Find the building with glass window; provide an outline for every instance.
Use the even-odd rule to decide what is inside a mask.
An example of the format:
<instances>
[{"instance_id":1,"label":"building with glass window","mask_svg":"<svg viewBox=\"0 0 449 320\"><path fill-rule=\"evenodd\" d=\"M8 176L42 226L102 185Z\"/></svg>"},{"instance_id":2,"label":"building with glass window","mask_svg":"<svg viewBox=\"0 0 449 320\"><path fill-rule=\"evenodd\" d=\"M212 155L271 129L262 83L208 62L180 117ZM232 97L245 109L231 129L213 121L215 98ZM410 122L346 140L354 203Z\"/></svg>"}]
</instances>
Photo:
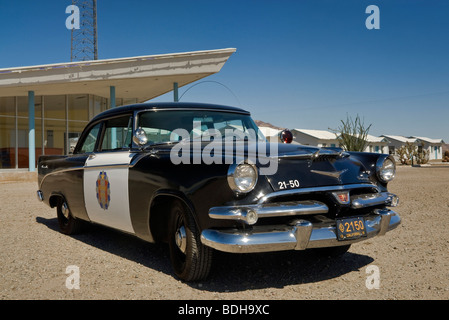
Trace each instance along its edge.
<instances>
[{"instance_id":1,"label":"building with glass window","mask_svg":"<svg viewBox=\"0 0 449 320\"><path fill-rule=\"evenodd\" d=\"M237 50L226 49L146 56L45 65L37 66L0 69L0 169L15 169L26 168L30 171L36 171L37 158L41 155L61 155L70 153L76 144L78 138L88 121L102 111L122 105L144 102L169 92L173 91L174 102L178 100L178 88L219 72L228 59Z\"/></svg>"}]
</instances>

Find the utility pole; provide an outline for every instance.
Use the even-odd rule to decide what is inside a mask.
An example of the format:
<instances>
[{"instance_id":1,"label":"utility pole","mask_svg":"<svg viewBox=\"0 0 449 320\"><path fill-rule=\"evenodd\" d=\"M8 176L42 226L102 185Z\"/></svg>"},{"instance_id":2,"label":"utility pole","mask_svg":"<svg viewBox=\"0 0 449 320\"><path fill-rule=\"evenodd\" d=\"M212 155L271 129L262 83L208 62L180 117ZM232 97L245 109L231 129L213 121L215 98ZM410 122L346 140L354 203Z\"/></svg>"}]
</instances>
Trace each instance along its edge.
<instances>
[{"instance_id":1,"label":"utility pole","mask_svg":"<svg viewBox=\"0 0 449 320\"><path fill-rule=\"evenodd\" d=\"M71 61L81 61L98 60L98 42L97 19L97 0L72 0L72 5L76 5L80 11L80 29L71 29Z\"/></svg>"}]
</instances>

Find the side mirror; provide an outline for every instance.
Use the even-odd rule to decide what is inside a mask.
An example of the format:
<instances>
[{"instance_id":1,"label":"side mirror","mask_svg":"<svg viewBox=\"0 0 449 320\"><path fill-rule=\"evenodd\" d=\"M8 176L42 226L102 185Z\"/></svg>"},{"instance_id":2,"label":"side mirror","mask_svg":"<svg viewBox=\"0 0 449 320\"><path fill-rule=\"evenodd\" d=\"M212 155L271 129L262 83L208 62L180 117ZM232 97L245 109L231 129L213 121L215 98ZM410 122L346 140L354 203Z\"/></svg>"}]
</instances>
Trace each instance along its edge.
<instances>
[{"instance_id":1,"label":"side mirror","mask_svg":"<svg viewBox=\"0 0 449 320\"><path fill-rule=\"evenodd\" d=\"M133 142L140 147L142 147L148 143L148 139L145 132L142 128L138 128L134 133L133 138Z\"/></svg>"},{"instance_id":2,"label":"side mirror","mask_svg":"<svg viewBox=\"0 0 449 320\"><path fill-rule=\"evenodd\" d=\"M293 140L293 136L292 132L288 129L284 129L284 130L280 132L279 137L279 138L282 143L291 143Z\"/></svg>"}]
</instances>

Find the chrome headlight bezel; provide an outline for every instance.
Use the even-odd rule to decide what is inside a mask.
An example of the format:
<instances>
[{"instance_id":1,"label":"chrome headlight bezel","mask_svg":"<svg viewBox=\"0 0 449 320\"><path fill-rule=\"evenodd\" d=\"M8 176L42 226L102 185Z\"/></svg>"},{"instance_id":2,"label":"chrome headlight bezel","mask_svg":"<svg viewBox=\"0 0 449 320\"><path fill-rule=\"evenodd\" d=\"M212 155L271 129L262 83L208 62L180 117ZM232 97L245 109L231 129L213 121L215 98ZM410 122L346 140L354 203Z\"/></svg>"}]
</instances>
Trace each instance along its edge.
<instances>
[{"instance_id":1,"label":"chrome headlight bezel","mask_svg":"<svg viewBox=\"0 0 449 320\"><path fill-rule=\"evenodd\" d=\"M394 158L390 155L385 155L387 156L382 156L377 160L376 167L376 173L378 178L381 182L386 183L390 182L395 179L396 171L396 163Z\"/></svg>"},{"instance_id":2,"label":"chrome headlight bezel","mask_svg":"<svg viewBox=\"0 0 449 320\"><path fill-rule=\"evenodd\" d=\"M248 162L240 162L242 163L234 164L230 165L227 176L227 180L230 188L237 194L246 194L254 190L258 180L258 171L257 167L253 164ZM244 175L244 170L252 170L253 177L250 182L245 184L238 180L243 173Z\"/></svg>"}]
</instances>

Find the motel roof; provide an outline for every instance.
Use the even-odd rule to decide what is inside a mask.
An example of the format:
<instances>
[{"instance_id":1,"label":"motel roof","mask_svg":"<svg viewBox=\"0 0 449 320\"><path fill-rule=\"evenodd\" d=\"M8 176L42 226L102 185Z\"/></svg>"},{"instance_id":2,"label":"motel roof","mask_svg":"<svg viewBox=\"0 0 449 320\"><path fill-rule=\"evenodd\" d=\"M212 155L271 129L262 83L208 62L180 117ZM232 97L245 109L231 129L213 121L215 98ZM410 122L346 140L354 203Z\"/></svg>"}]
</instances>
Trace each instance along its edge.
<instances>
[{"instance_id":1,"label":"motel roof","mask_svg":"<svg viewBox=\"0 0 449 320\"><path fill-rule=\"evenodd\" d=\"M395 140L404 143L408 142L409 143L414 143L427 142L433 144L444 144L444 141L441 139L433 139L425 137L412 136L408 137L395 135L382 135L382 137L384 137L390 140Z\"/></svg>"},{"instance_id":2,"label":"motel roof","mask_svg":"<svg viewBox=\"0 0 449 320\"><path fill-rule=\"evenodd\" d=\"M302 129L293 129L293 130L310 136L320 140L335 140L337 139L337 135L334 133L324 130L320 130Z\"/></svg>"},{"instance_id":3,"label":"motel roof","mask_svg":"<svg viewBox=\"0 0 449 320\"><path fill-rule=\"evenodd\" d=\"M26 96L29 91L34 91L36 95L87 94L91 94L105 97L109 97L111 85L116 87L116 98L137 98L138 102L143 102L172 91L176 82L181 87L216 73L218 73L236 49L235 48L167 54L151 55L124 58L52 64L23 67L0 69L0 97L15 96Z\"/></svg>"}]
</instances>

